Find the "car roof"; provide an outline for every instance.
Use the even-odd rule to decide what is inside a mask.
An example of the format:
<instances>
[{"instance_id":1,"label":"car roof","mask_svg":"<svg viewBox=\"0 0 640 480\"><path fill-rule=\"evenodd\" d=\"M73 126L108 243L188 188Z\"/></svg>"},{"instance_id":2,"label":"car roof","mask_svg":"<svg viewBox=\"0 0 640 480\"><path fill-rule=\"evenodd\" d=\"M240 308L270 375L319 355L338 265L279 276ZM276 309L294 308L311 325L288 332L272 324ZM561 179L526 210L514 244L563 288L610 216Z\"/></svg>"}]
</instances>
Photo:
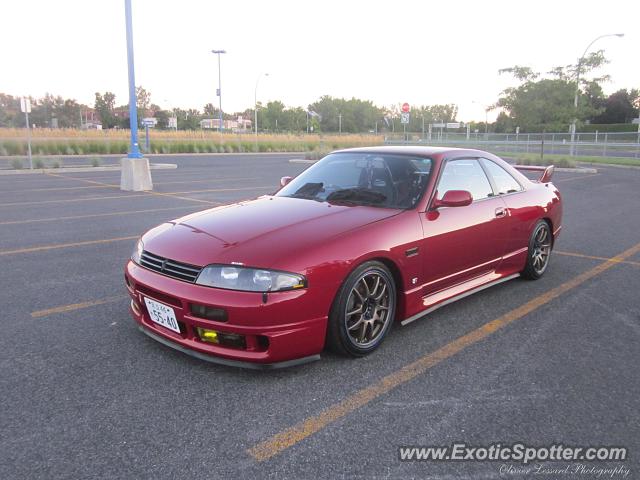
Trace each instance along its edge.
<instances>
[{"instance_id":1,"label":"car roof","mask_svg":"<svg viewBox=\"0 0 640 480\"><path fill-rule=\"evenodd\" d=\"M422 146L408 146L404 145L400 146L377 146L353 148L338 150L332 153L354 152L371 153L376 153L399 154L422 156L444 155L448 153L487 155L487 153L483 151L471 149L467 149L448 147Z\"/></svg>"}]
</instances>

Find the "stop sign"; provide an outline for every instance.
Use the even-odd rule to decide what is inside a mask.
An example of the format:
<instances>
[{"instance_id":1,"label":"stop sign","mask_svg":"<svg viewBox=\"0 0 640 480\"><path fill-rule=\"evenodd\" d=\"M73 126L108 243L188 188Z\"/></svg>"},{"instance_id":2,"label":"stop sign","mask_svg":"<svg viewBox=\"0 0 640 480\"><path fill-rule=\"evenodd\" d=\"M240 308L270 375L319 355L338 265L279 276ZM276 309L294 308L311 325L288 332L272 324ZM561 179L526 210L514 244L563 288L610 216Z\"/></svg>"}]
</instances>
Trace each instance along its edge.
<instances>
[{"instance_id":1,"label":"stop sign","mask_svg":"<svg viewBox=\"0 0 640 480\"><path fill-rule=\"evenodd\" d=\"M408 113L409 111L410 113L410 106L409 104L405 102L402 106L402 112Z\"/></svg>"}]
</instances>

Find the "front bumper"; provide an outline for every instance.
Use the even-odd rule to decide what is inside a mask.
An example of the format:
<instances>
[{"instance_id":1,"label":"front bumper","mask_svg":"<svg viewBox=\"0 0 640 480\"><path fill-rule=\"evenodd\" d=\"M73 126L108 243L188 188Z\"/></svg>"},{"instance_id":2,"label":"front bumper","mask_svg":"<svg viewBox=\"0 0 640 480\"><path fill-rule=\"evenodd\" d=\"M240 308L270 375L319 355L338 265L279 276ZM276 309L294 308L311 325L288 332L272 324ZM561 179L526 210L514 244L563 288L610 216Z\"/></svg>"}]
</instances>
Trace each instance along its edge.
<instances>
[{"instance_id":1,"label":"front bumper","mask_svg":"<svg viewBox=\"0 0 640 480\"><path fill-rule=\"evenodd\" d=\"M323 288L316 295L307 289L272 293L268 294L264 303L262 293L224 290L186 283L143 268L129 260L125 269L125 281L131 299L130 312L142 331L154 339L171 347L199 358L228 365L255 368L272 368L285 367L318 359L324 345L327 322L327 313L330 303ZM144 302L144 296L173 308L181 332L177 333L153 322L150 318ZM218 332L243 336L245 343L242 347L208 343L199 338L196 327L214 330ZM197 317L191 311L192 304L221 308L227 311L227 321L215 321Z\"/></svg>"}]
</instances>

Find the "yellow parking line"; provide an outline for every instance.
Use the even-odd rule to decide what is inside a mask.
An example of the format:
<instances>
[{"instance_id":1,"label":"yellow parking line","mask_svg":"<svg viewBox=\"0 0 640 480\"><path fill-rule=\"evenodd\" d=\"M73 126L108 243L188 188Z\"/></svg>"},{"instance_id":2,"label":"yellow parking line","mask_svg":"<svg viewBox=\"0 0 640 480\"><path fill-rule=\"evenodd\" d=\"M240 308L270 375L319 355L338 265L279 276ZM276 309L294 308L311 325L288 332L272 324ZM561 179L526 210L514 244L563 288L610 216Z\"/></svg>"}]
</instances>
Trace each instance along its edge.
<instances>
[{"instance_id":1,"label":"yellow parking line","mask_svg":"<svg viewBox=\"0 0 640 480\"><path fill-rule=\"evenodd\" d=\"M58 244L54 244L41 246L7 250L0 250L0 256L12 255L15 254L28 253L58 249L83 246L88 245L103 244L121 241L132 240L139 238L139 235L133 236L121 237L97 240Z\"/></svg>"},{"instance_id":2,"label":"yellow parking line","mask_svg":"<svg viewBox=\"0 0 640 480\"><path fill-rule=\"evenodd\" d=\"M109 184L98 184L96 185L92 185L69 187L52 187L42 188L22 189L18 190L21 192L46 192L61 191L80 190L104 188L119 188L119 185ZM201 180L185 180L161 182L153 182L155 186L161 185L184 184L209 183L222 183L230 181L235 181L258 180L258 177L244 177L242 178L220 178ZM64 177L74 180L81 180L74 177ZM64 176L56 175L54 175L61 178Z\"/></svg>"},{"instance_id":3,"label":"yellow parking line","mask_svg":"<svg viewBox=\"0 0 640 480\"><path fill-rule=\"evenodd\" d=\"M629 260L615 260L616 257L612 258L597 256L587 255L578 253L562 251L555 251L555 249L553 253L565 256L568 256L582 258L597 260L606 261L606 260L613 261L617 263L621 263L633 265L640 266L640 262L633 261Z\"/></svg>"},{"instance_id":4,"label":"yellow parking line","mask_svg":"<svg viewBox=\"0 0 640 480\"><path fill-rule=\"evenodd\" d=\"M56 307L32 312L30 317L39 318L54 314L67 312L104 304L121 300L128 297L125 295L119 295L101 299L73 304Z\"/></svg>"},{"instance_id":5,"label":"yellow parking line","mask_svg":"<svg viewBox=\"0 0 640 480\"><path fill-rule=\"evenodd\" d=\"M258 186L256 187L226 188L211 188L203 190L193 190L186 192L157 192L152 190L141 194L138 196L149 195L157 195L163 197L171 197L192 202L205 203L209 205L222 205L222 203L211 200L206 200L199 198L194 198L182 196L192 193L232 192L247 190L272 188L272 186L265 187L263 186ZM112 185L83 178L71 177L64 177L66 176L51 173L50 175L63 178L68 178L82 182L85 182L100 185L105 185L117 188L120 187L117 185ZM57 200L51 200L51 202L55 202ZM58 200L62 202L63 200Z\"/></svg>"},{"instance_id":6,"label":"yellow parking line","mask_svg":"<svg viewBox=\"0 0 640 480\"><path fill-rule=\"evenodd\" d=\"M254 180L258 180L260 177L252 177L232 178L228 178L220 177L215 179L195 180L184 180L176 181L158 182L154 182L154 185L184 184L199 183L218 182L239 181Z\"/></svg>"},{"instance_id":7,"label":"yellow parking line","mask_svg":"<svg viewBox=\"0 0 640 480\"><path fill-rule=\"evenodd\" d=\"M20 192L40 192L57 191L80 190L84 189L101 188L114 188L110 185L89 185L87 186L65 187L42 188L26 189L20 189Z\"/></svg>"},{"instance_id":8,"label":"yellow parking line","mask_svg":"<svg viewBox=\"0 0 640 480\"><path fill-rule=\"evenodd\" d=\"M46 222L70 220L89 218L104 217L137 214L159 212L165 211L180 210L199 208L193 205L182 205L182 206L162 208L127 211L121 211L105 213L70 216L54 217L49 218L33 219L6 221L0 222L0 225L9 225L22 224Z\"/></svg>"},{"instance_id":9,"label":"yellow parking line","mask_svg":"<svg viewBox=\"0 0 640 480\"><path fill-rule=\"evenodd\" d=\"M566 178L562 178L555 181L553 182L556 183L571 181L578 179L582 179L597 176L601 175L598 173L594 173L596 174L582 174L577 176Z\"/></svg>"},{"instance_id":10,"label":"yellow parking line","mask_svg":"<svg viewBox=\"0 0 640 480\"><path fill-rule=\"evenodd\" d=\"M360 408L393 389L408 382L437 364L485 338L580 285L640 251L640 242L615 257L608 259L589 270L533 299L517 308L456 339L433 352L427 354L417 360L386 376L369 386L350 395L316 415L311 416L248 449L247 453L258 461L264 461L293 446L339 419Z\"/></svg>"},{"instance_id":11,"label":"yellow parking line","mask_svg":"<svg viewBox=\"0 0 640 480\"><path fill-rule=\"evenodd\" d=\"M145 193L137 193L135 194L116 195L95 197L90 197L67 199L49 200L25 202L4 203L0 204L0 207L23 206L41 205L45 204L62 203L72 203L79 202L103 200L116 199L122 199L136 197L143 197L149 195Z\"/></svg>"}]
</instances>

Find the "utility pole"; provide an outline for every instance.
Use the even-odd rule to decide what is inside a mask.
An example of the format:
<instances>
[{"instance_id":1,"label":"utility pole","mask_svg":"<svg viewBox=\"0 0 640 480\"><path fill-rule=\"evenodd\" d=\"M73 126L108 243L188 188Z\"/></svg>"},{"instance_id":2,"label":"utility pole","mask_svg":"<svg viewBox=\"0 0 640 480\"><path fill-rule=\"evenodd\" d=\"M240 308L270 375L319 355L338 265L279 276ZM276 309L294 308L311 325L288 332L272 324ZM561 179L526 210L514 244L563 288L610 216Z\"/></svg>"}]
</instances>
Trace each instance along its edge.
<instances>
[{"instance_id":1,"label":"utility pole","mask_svg":"<svg viewBox=\"0 0 640 480\"><path fill-rule=\"evenodd\" d=\"M221 59L220 61L221 54L228 53L224 50L212 50L212 52L218 56L218 73L219 73L218 77L219 82L218 83L217 95L219 98L219 125L220 141L222 141L222 137L221 135L223 131L223 117L221 97Z\"/></svg>"},{"instance_id":2,"label":"utility pole","mask_svg":"<svg viewBox=\"0 0 640 480\"><path fill-rule=\"evenodd\" d=\"M257 90L260 78L264 75L265 76L270 76L268 75L270 74L267 73L259 75L256 81L254 93L254 118L255 138L255 142L256 150L257 152L258 140L258 115L257 110L258 112L257 99Z\"/></svg>"},{"instance_id":3,"label":"utility pole","mask_svg":"<svg viewBox=\"0 0 640 480\"><path fill-rule=\"evenodd\" d=\"M25 120L27 132L28 157L28 158L31 171L33 168L32 158L31 143L31 132L29 118L29 113L31 110L31 105L30 98L24 97L21 100L21 109L25 114Z\"/></svg>"},{"instance_id":4,"label":"utility pole","mask_svg":"<svg viewBox=\"0 0 640 480\"><path fill-rule=\"evenodd\" d=\"M341 127L342 123L341 118L342 120L342 114L340 114L338 115L339 121L339 133L341 136Z\"/></svg>"}]
</instances>

